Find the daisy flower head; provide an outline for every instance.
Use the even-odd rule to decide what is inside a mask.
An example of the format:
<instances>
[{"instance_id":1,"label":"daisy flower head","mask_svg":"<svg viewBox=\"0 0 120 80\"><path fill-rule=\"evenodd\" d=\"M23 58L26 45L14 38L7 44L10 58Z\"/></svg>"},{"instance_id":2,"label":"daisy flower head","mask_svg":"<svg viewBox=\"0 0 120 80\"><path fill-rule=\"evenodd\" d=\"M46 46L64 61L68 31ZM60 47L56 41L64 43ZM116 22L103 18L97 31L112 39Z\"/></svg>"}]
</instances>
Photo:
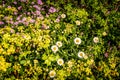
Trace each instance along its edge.
<instances>
[{"instance_id":1,"label":"daisy flower head","mask_svg":"<svg viewBox=\"0 0 120 80\"><path fill-rule=\"evenodd\" d=\"M81 45L81 39L77 37L77 38L74 39L74 43L79 45L80 43Z\"/></svg>"},{"instance_id":2,"label":"daisy flower head","mask_svg":"<svg viewBox=\"0 0 120 80\"><path fill-rule=\"evenodd\" d=\"M80 21L78 20L75 21L76 25L80 25Z\"/></svg>"},{"instance_id":3,"label":"daisy flower head","mask_svg":"<svg viewBox=\"0 0 120 80\"><path fill-rule=\"evenodd\" d=\"M94 43L98 43L99 42L99 38L98 37L94 37L93 39Z\"/></svg>"},{"instance_id":4,"label":"daisy flower head","mask_svg":"<svg viewBox=\"0 0 120 80\"><path fill-rule=\"evenodd\" d=\"M53 70L49 72L49 76L52 78L54 78L56 74L57 73Z\"/></svg>"},{"instance_id":5,"label":"daisy flower head","mask_svg":"<svg viewBox=\"0 0 120 80\"><path fill-rule=\"evenodd\" d=\"M80 58L84 58L85 55L84 52L80 51L78 53L78 57Z\"/></svg>"},{"instance_id":6,"label":"daisy flower head","mask_svg":"<svg viewBox=\"0 0 120 80\"><path fill-rule=\"evenodd\" d=\"M54 44L51 48L54 53L56 53L58 51L58 47L55 45Z\"/></svg>"},{"instance_id":7,"label":"daisy flower head","mask_svg":"<svg viewBox=\"0 0 120 80\"><path fill-rule=\"evenodd\" d=\"M57 41L56 44L58 47L62 47L62 42L61 41Z\"/></svg>"},{"instance_id":8,"label":"daisy flower head","mask_svg":"<svg viewBox=\"0 0 120 80\"><path fill-rule=\"evenodd\" d=\"M60 64L60 66L64 64L64 63L63 59L58 59L57 62L59 66Z\"/></svg>"},{"instance_id":9,"label":"daisy flower head","mask_svg":"<svg viewBox=\"0 0 120 80\"><path fill-rule=\"evenodd\" d=\"M62 13L61 18L66 18L66 16L67 15L63 14Z\"/></svg>"}]
</instances>

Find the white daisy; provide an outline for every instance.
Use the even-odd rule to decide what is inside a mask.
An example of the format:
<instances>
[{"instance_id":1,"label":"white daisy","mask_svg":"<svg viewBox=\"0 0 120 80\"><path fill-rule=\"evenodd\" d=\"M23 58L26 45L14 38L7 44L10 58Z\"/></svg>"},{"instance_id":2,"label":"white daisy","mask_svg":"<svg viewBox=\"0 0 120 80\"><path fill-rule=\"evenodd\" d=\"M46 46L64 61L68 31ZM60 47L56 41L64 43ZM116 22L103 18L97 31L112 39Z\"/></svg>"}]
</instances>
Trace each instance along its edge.
<instances>
[{"instance_id":1,"label":"white daisy","mask_svg":"<svg viewBox=\"0 0 120 80\"><path fill-rule=\"evenodd\" d=\"M52 78L54 78L56 74L57 73L53 70L49 72L49 76Z\"/></svg>"},{"instance_id":2,"label":"white daisy","mask_svg":"<svg viewBox=\"0 0 120 80\"><path fill-rule=\"evenodd\" d=\"M64 63L63 59L58 59L57 62L59 66L60 64L60 66L64 64Z\"/></svg>"},{"instance_id":3,"label":"white daisy","mask_svg":"<svg viewBox=\"0 0 120 80\"><path fill-rule=\"evenodd\" d=\"M84 58L85 55L84 52L80 51L78 53L78 57L80 58Z\"/></svg>"},{"instance_id":4,"label":"white daisy","mask_svg":"<svg viewBox=\"0 0 120 80\"><path fill-rule=\"evenodd\" d=\"M98 37L94 37L93 39L94 43L98 43L99 42L99 38Z\"/></svg>"},{"instance_id":5,"label":"white daisy","mask_svg":"<svg viewBox=\"0 0 120 80\"><path fill-rule=\"evenodd\" d=\"M65 18L66 16L67 15L63 14L62 13L61 18Z\"/></svg>"},{"instance_id":6,"label":"white daisy","mask_svg":"<svg viewBox=\"0 0 120 80\"><path fill-rule=\"evenodd\" d=\"M80 25L80 21L78 20L75 21L76 25Z\"/></svg>"},{"instance_id":7,"label":"white daisy","mask_svg":"<svg viewBox=\"0 0 120 80\"><path fill-rule=\"evenodd\" d=\"M79 38L75 38L74 41L75 44L81 44L81 39Z\"/></svg>"},{"instance_id":8,"label":"white daisy","mask_svg":"<svg viewBox=\"0 0 120 80\"><path fill-rule=\"evenodd\" d=\"M51 48L54 53L56 53L58 51L58 47L55 45L54 44Z\"/></svg>"},{"instance_id":9,"label":"white daisy","mask_svg":"<svg viewBox=\"0 0 120 80\"><path fill-rule=\"evenodd\" d=\"M62 42L61 41L57 41L56 44L58 47L62 47Z\"/></svg>"}]
</instances>

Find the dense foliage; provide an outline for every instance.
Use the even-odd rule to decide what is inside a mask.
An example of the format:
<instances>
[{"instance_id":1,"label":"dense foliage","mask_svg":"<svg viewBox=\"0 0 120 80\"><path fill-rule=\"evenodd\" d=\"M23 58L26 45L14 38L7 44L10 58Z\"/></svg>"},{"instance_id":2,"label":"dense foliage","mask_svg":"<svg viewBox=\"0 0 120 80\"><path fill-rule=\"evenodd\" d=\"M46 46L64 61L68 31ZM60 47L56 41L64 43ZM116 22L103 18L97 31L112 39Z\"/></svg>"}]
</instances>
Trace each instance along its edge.
<instances>
[{"instance_id":1,"label":"dense foliage","mask_svg":"<svg viewBox=\"0 0 120 80\"><path fill-rule=\"evenodd\" d=\"M0 80L53 80L51 79L58 80L109 80L120 79L120 36L120 1L118 0L60 0L47 0L42 2L41 0L1 0L0 3Z\"/></svg>"}]
</instances>

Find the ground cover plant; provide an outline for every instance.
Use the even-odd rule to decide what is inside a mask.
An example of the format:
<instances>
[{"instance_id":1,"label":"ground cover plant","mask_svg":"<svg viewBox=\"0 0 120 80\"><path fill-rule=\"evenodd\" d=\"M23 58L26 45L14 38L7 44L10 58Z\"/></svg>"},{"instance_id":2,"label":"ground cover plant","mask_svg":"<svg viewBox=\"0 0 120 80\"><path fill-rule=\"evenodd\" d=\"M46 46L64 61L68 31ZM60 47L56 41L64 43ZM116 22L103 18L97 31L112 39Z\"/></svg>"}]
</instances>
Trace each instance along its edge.
<instances>
[{"instance_id":1,"label":"ground cover plant","mask_svg":"<svg viewBox=\"0 0 120 80\"><path fill-rule=\"evenodd\" d=\"M116 80L120 79L120 4L120 0L110 0L112 1L106 0L45 0L47 1L41 0L0 0L0 80Z\"/></svg>"}]
</instances>

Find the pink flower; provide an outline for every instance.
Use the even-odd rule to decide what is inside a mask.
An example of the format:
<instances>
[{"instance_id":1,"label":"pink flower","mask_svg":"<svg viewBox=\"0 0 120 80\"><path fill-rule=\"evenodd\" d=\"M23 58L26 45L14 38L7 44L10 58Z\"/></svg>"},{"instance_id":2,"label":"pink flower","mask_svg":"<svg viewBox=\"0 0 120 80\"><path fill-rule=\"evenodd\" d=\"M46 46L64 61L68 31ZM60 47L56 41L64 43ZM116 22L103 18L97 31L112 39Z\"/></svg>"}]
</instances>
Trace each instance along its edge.
<instances>
[{"instance_id":1,"label":"pink flower","mask_svg":"<svg viewBox=\"0 0 120 80\"><path fill-rule=\"evenodd\" d=\"M17 20L20 20L20 17L18 15Z\"/></svg>"},{"instance_id":2,"label":"pink flower","mask_svg":"<svg viewBox=\"0 0 120 80\"><path fill-rule=\"evenodd\" d=\"M31 3L34 4L34 2Z\"/></svg>"},{"instance_id":3,"label":"pink flower","mask_svg":"<svg viewBox=\"0 0 120 80\"><path fill-rule=\"evenodd\" d=\"M46 13L46 17L49 17L48 13L47 15Z\"/></svg>"},{"instance_id":4,"label":"pink flower","mask_svg":"<svg viewBox=\"0 0 120 80\"><path fill-rule=\"evenodd\" d=\"M12 3L17 4L16 0L15 2Z\"/></svg>"},{"instance_id":5,"label":"pink flower","mask_svg":"<svg viewBox=\"0 0 120 80\"><path fill-rule=\"evenodd\" d=\"M107 52L103 55L107 58L108 57L108 53Z\"/></svg>"},{"instance_id":6,"label":"pink flower","mask_svg":"<svg viewBox=\"0 0 120 80\"><path fill-rule=\"evenodd\" d=\"M41 0L37 0L37 3L41 5L43 4Z\"/></svg>"},{"instance_id":7,"label":"pink flower","mask_svg":"<svg viewBox=\"0 0 120 80\"><path fill-rule=\"evenodd\" d=\"M38 15L40 15L40 11L38 11L34 12Z\"/></svg>"},{"instance_id":8,"label":"pink flower","mask_svg":"<svg viewBox=\"0 0 120 80\"><path fill-rule=\"evenodd\" d=\"M52 13L56 12L56 9L54 7L50 7L49 12Z\"/></svg>"},{"instance_id":9,"label":"pink flower","mask_svg":"<svg viewBox=\"0 0 120 80\"><path fill-rule=\"evenodd\" d=\"M12 33L14 33L14 30L12 29L9 31Z\"/></svg>"},{"instance_id":10,"label":"pink flower","mask_svg":"<svg viewBox=\"0 0 120 80\"><path fill-rule=\"evenodd\" d=\"M40 10L40 7L37 5L32 6L38 10Z\"/></svg>"},{"instance_id":11,"label":"pink flower","mask_svg":"<svg viewBox=\"0 0 120 80\"><path fill-rule=\"evenodd\" d=\"M54 21L58 23L59 21L60 23L60 19L58 18Z\"/></svg>"},{"instance_id":12,"label":"pink flower","mask_svg":"<svg viewBox=\"0 0 120 80\"><path fill-rule=\"evenodd\" d=\"M32 19L31 18L30 23L34 23L35 21L36 20Z\"/></svg>"},{"instance_id":13,"label":"pink flower","mask_svg":"<svg viewBox=\"0 0 120 80\"><path fill-rule=\"evenodd\" d=\"M22 6L20 6L19 5L18 10L21 10L22 8Z\"/></svg>"},{"instance_id":14,"label":"pink flower","mask_svg":"<svg viewBox=\"0 0 120 80\"><path fill-rule=\"evenodd\" d=\"M14 15L17 15L17 12L14 12Z\"/></svg>"},{"instance_id":15,"label":"pink flower","mask_svg":"<svg viewBox=\"0 0 120 80\"><path fill-rule=\"evenodd\" d=\"M4 22L0 21L0 25L4 24Z\"/></svg>"},{"instance_id":16,"label":"pink flower","mask_svg":"<svg viewBox=\"0 0 120 80\"><path fill-rule=\"evenodd\" d=\"M26 17L23 17L22 22L23 20L23 22L27 20Z\"/></svg>"},{"instance_id":17,"label":"pink flower","mask_svg":"<svg viewBox=\"0 0 120 80\"><path fill-rule=\"evenodd\" d=\"M18 25L20 23L16 22L15 21L14 25Z\"/></svg>"}]
</instances>

